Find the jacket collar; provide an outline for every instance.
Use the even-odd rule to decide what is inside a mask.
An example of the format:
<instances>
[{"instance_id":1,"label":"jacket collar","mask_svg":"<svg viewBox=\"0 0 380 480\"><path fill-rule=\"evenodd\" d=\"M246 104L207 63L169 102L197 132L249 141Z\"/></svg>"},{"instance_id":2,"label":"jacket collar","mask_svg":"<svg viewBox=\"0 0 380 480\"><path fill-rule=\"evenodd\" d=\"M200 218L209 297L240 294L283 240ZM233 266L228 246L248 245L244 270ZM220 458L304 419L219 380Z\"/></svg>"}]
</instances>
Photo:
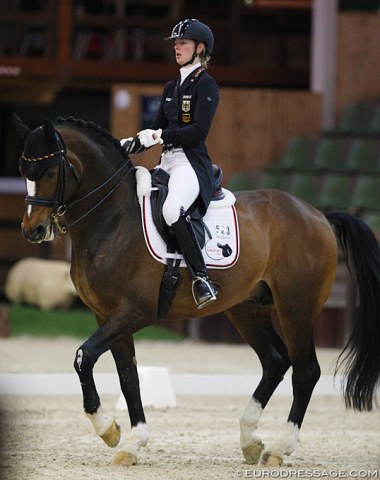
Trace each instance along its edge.
<instances>
[{"instance_id":1,"label":"jacket collar","mask_svg":"<svg viewBox=\"0 0 380 480\"><path fill-rule=\"evenodd\" d=\"M196 64L183 67L180 70L180 84L182 84L194 71L198 70L201 66L200 62L197 62Z\"/></svg>"}]
</instances>

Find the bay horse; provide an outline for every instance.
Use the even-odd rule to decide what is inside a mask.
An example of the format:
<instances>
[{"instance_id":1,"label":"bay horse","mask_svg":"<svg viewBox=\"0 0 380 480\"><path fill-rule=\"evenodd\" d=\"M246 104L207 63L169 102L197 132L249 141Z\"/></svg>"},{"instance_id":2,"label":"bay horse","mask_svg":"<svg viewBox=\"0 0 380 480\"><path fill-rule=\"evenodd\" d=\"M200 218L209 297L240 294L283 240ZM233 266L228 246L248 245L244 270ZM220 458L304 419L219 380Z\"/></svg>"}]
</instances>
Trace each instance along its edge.
<instances>
[{"instance_id":1,"label":"bay horse","mask_svg":"<svg viewBox=\"0 0 380 480\"><path fill-rule=\"evenodd\" d=\"M313 340L313 326L327 299L335 278L339 245L357 283L360 303L354 328L339 362L343 369L345 406L360 410L371 410L374 405L380 378L380 251L372 230L360 219L344 212L322 213L310 205L280 190L256 190L236 193L236 209L240 230L240 257L229 270L213 270L210 275L219 290L218 300L199 312L191 296L191 278L185 268L176 294L165 318L172 320L198 317L224 312L245 340L257 354L262 366L262 377L240 418L240 444L246 463L270 466L281 465L285 457L294 451L305 413L320 372ZM140 394L133 334L156 321L159 291L164 267L150 256L145 245L136 190L135 166L118 140L96 124L71 118L46 121L33 131L16 116L15 123L26 144L18 166L27 186L26 207L22 222L23 237L34 243L54 240L58 232L69 232L72 242L71 276L81 299L95 314L98 328L76 351L74 365L82 387L84 410L98 435L112 448L120 442L120 427L102 408L93 377L93 368L99 357L108 350L112 352L129 412L131 432L114 461L126 465L136 464L139 450L147 444L149 436ZM291 366L292 372L293 402L283 432L275 443L264 446L256 431L260 417L271 396ZM272 321L272 310L277 312L281 335Z\"/></svg>"}]
</instances>

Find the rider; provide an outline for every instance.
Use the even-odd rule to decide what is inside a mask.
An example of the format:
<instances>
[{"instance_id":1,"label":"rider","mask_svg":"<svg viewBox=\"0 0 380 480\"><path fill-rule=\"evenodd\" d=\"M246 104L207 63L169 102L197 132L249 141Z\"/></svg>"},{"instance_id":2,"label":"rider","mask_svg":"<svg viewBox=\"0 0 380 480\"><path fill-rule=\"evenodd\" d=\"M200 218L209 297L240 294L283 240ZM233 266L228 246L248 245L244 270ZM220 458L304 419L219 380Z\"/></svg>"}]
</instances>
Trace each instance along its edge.
<instances>
[{"instance_id":1,"label":"rider","mask_svg":"<svg viewBox=\"0 0 380 480\"><path fill-rule=\"evenodd\" d=\"M212 164L205 143L219 100L218 88L214 79L205 71L213 49L214 41L213 33L208 26L196 19L186 19L175 25L168 40L173 40L176 61L180 68L180 77L165 85L158 112L151 128L137 133L142 147L148 148L157 144L163 144L163 151L159 167L169 173L168 195L162 210L165 221L174 234L193 278L192 289L195 302L200 309L216 300L217 290L209 278L206 266L187 211L196 201L201 217L205 214L211 198L213 181Z\"/></svg>"}]
</instances>

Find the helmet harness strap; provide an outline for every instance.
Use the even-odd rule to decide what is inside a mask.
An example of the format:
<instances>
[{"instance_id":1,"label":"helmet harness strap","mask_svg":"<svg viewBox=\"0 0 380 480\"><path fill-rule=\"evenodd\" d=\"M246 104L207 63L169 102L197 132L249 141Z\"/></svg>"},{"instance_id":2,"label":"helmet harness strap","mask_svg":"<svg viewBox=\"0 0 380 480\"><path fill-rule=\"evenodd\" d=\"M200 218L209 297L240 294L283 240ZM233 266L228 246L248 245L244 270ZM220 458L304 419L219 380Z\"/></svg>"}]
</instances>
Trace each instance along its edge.
<instances>
[{"instance_id":1,"label":"helmet harness strap","mask_svg":"<svg viewBox=\"0 0 380 480\"><path fill-rule=\"evenodd\" d=\"M197 50L198 46L201 42L194 40L195 44L194 52L190 60L181 66L187 66L192 64L197 56L198 56Z\"/></svg>"}]
</instances>

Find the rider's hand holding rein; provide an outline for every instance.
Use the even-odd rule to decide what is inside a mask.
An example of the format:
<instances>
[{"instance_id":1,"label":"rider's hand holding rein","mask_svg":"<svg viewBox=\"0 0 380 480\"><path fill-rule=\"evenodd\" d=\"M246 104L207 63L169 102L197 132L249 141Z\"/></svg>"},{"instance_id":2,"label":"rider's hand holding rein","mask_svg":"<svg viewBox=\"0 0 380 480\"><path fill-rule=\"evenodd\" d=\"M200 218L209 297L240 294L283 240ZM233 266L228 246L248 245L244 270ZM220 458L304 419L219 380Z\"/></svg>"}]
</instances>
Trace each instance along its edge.
<instances>
[{"instance_id":1,"label":"rider's hand holding rein","mask_svg":"<svg viewBox=\"0 0 380 480\"><path fill-rule=\"evenodd\" d=\"M138 138L140 141L141 145L145 147L145 148L149 148L157 144L163 144L163 141L161 137L162 133L162 129L161 128L156 130L150 129L146 129L141 131L137 134Z\"/></svg>"},{"instance_id":2,"label":"rider's hand holding rein","mask_svg":"<svg viewBox=\"0 0 380 480\"><path fill-rule=\"evenodd\" d=\"M131 137L125 138L120 140L121 145L130 153L136 153L141 150L141 146L142 148L147 149L157 144L163 144L163 141L161 137L162 133L162 129L155 130L151 129L146 129L139 132L136 137Z\"/></svg>"}]
</instances>

